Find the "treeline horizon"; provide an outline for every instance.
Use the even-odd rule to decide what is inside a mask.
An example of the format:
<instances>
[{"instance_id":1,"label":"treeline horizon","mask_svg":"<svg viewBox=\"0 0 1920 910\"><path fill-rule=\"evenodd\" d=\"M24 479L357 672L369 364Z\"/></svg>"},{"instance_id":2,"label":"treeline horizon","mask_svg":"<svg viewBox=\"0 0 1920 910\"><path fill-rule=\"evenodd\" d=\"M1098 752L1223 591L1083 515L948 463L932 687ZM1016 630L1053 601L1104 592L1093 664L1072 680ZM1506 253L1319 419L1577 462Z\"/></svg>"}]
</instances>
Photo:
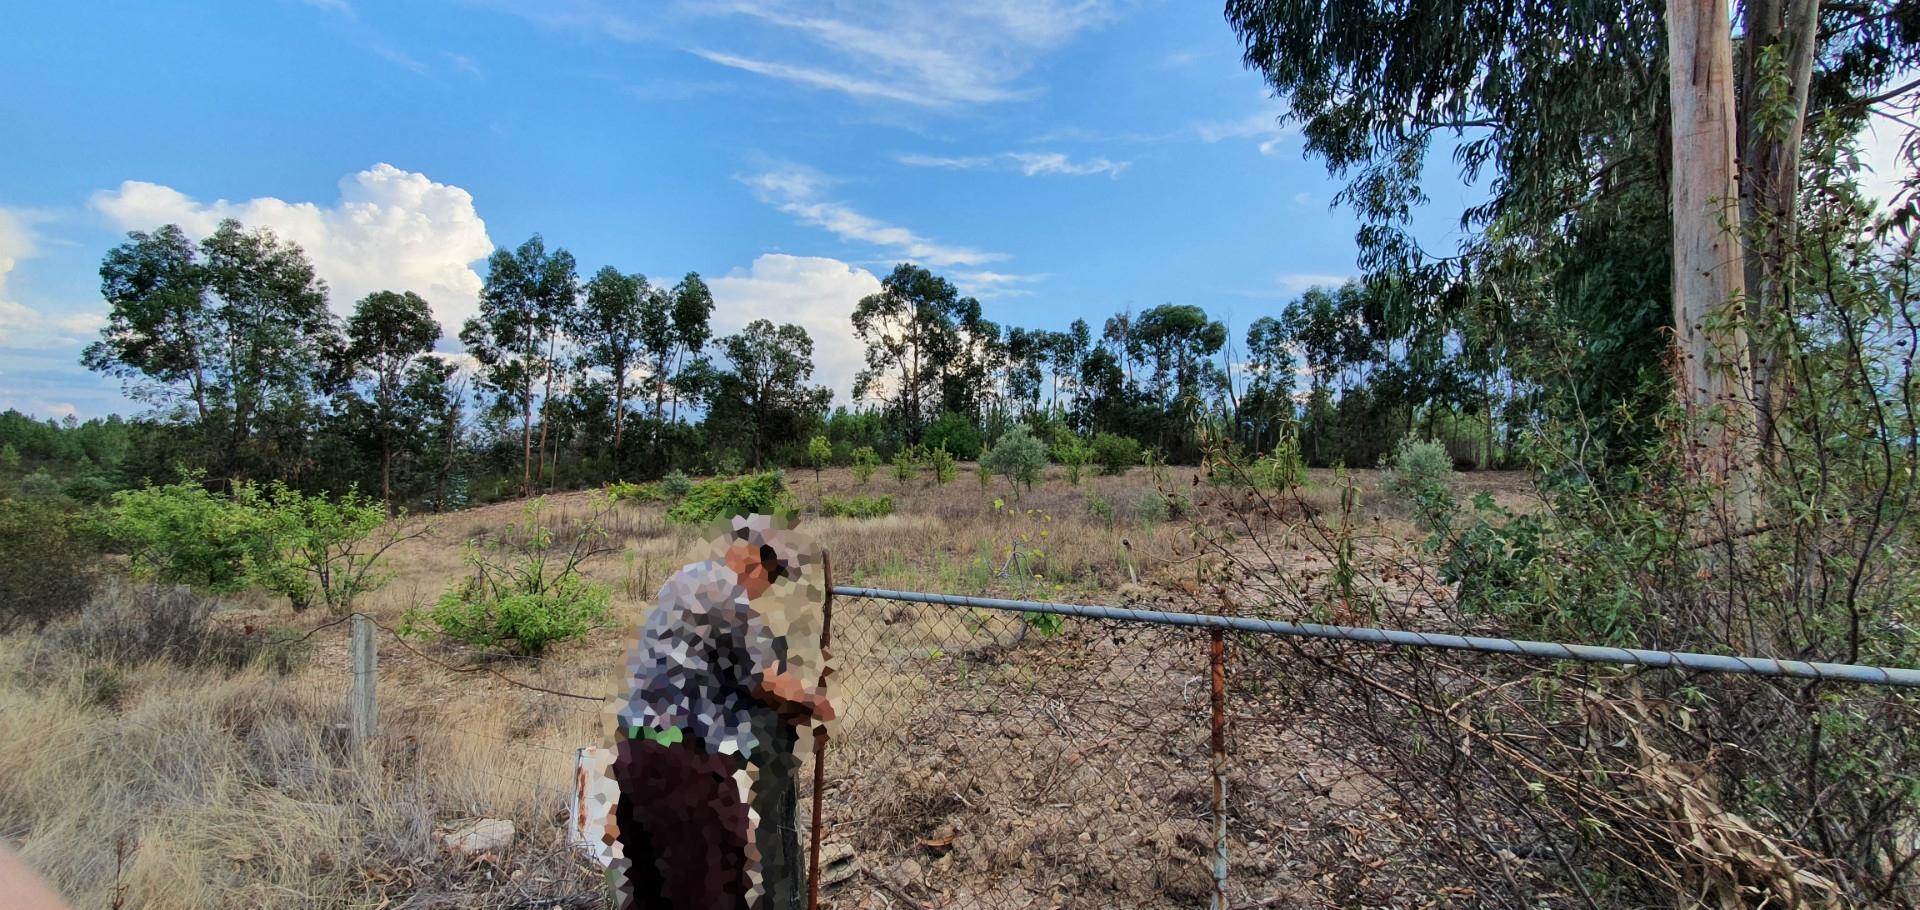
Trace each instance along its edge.
<instances>
[{"instance_id":1,"label":"treeline horizon","mask_svg":"<svg viewBox=\"0 0 1920 910\"><path fill-rule=\"evenodd\" d=\"M1252 458L1286 442L1313 465L1373 466L1408 432L1444 437L1462 465L1491 466L1506 452L1507 401L1490 390L1510 383L1498 363L1472 358L1458 342L1411 340L1384 318L1386 294L1358 283L1308 290L1277 313L1256 318L1239 338L1197 305L1173 303L1111 315L1098 329L1078 318L1065 331L998 325L948 280L910 262L896 266L877 293L852 303L851 330L867 349L846 406L831 408L832 390L813 383L813 341L804 327L756 318L735 334L713 337L711 291L694 271L670 286L606 265L583 280L574 256L539 236L489 256L478 314L449 333L417 292L372 292L339 317L302 249L231 219L196 244L176 224L134 233L104 256L99 272L110 323L81 356L86 367L121 379L126 395L153 408L141 416L41 422L13 410L0 419L0 443L15 474L39 470L86 500L115 489L198 474L211 483L280 480L309 491L361 490L400 505L439 510L516 495L683 472L724 475L755 467L812 465L809 438L827 436L837 465L865 446L884 457L913 444L971 460L1013 425L1026 424L1050 447L1103 433L1129 437L1170 463L1197 463L1209 447L1224 444ZM450 334L464 345L471 372L434 347Z\"/></svg>"}]
</instances>

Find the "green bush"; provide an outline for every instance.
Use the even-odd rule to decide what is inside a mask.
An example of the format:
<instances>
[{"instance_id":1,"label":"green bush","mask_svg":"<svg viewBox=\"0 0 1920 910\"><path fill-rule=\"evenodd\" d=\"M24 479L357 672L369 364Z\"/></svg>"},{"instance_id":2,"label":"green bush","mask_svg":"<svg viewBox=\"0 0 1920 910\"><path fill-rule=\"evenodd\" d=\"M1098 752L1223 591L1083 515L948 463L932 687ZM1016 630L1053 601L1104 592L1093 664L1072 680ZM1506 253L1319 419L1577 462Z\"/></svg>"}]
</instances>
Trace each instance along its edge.
<instances>
[{"instance_id":1,"label":"green bush","mask_svg":"<svg viewBox=\"0 0 1920 910\"><path fill-rule=\"evenodd\" d=\"M666 501L665 494L659 483L637 483L626 481L616 481L606 485L604 490L607 501L613 503L627 501L649 503L657 503Z\"/></svg>"},{"instance_id":2,"label":"green bush","mask_svg":"<svg viewBox=\"0 0 1920 910\"><path fill-rule=\"evenodd\" d=\"M277 481L263 492L251 486L240 487L234 501L254 511L264 534L250 557L251 582L269 591L288 597L297 613L317 601L336 614L350 613L358 596L377 588L386 578L374 570L379 558L397 542L425 533L426 525L407 532L397 522L377 539L369 539L388 522L383 505L351 489L337 500L302 494Z\"/></svg>"},{"instance_id":3,"label":"green bush","mask_svg":"<svg viewBox=\"0 0 1920 910\"><path fill-rule=\"evenodd\" d=\"M266 533L259 512L231 499L208 491L194 478L175 484L117 492L101 518L101 529L107 538L128 553L135 576L216 593L238 592L249 585L251 563L257 558Z\"/></svg>"},{"instance_id":4,"label":"green bush","mask_svg":"<svg viewBox=\"0 0 1920 910\"><path fill-rule=\"evenodd\" d=\"M912 481L917 475L925 459L924 453L919 446L906 446L896 452L891 462L892 471L896 480L904 486Z\"/></svg>"},{"instance_id":5,"label":"green bush","mask_svg":"<svg viewBox=\"0 0 1920 910\"><path fill-rule=\"evenodd\" d=\"M608 586L589 583L580 575L579 566L588 557L611 550L596 517L562 542L542 519L543 501L537 500L525 507L523 521L511 525L485 545L470 540L463 560L473 569L473 576L446 591L429 611L410 610L402 624L402 634L421 636L429 626L450 639L480 648L504 647L518 654L538 655L554 644L585 636L606 624L610 594Z\"/></svg>"},{"instance_id":6,"label":"green bush","mask_svg":"<svg viewBox=\"0 0 1920 910\"><path fill-rule=\"evenodd\" d=\"M1131 438L1103 432L1096 435L1091 444L1092 460L1100 466L1102 473L1110 475L1121 474L1139 462L1141 454L1140 444Z\"/></svg>"},{"instance_id":7,"label":"green bush","mask_svg":"<svg viewBox=\"0 0 1920 910\"><path fill-rule=\"evenodd\" d=\"M573 574L537 592L504 592L491 589L473 579L443 594L429 614L430 621L448 638L478 648L506 647L518 654L537 655L555 644L580 638L605 625L610 592L606 586L590 584Z\"/></svg>"},{"instance_id":8,"label":"green bush","mask_svg":"<svg viewBox=\"0 0 1920 910\"><path fill-rule=\"evenodd\" d=\"M784 483L778 471L768 471L731 480L716 478L695 483L687 495L666 512L667 521L686 524L704 524L734 517L756 514L773 514L788 510L784 496Z\"/></svg>"},{"instance_id":9,"label":"green bush","mask_svg":"<svg viewBox=\"0 0 1920 910\"><path fill-rule=\"evenodd\" d=\"M1054 457L1065 469L1069 482L1074 485L1079 485L1085 466L1093 459L1093 449L1077 437L1069 435L1065 440L1054 448Z\"/></svg>"},{"instance_id":10,"label":"green bush","mask_svg":"<svg viewBox=\"0 0 1920 910\"><path fill-rule=\"evenodd\" d=\"M834 452L833 444L826 435L815 435L809 441L806 452L808 462L815 472L818 482L821 470L832 463Z\"/></svg>"},{"instance_id":11,"label":"green bush","mask_svg":"<svg viewBox=\"0 0 1920 910\"><path fill-rule=\"evenodd\" d=\"M994 473L1007 478L1014 487L1017 498L1020 484L1025 484L1029 490L1048 463L1046 447L1022 425L1015 427L1003 435L982 461Z\"/></svg>"},{"instance_id":12,"label":"green bush","mask_svg":"<svg viewBox=\"0 0 1920 910\"><path fill-rule=\"evenodd\" d=\"M667 473L659 482L658 488L664 502L676 503L685 498L692 490L694 483L684 472L676 469Z\"/></svg>"},{"instance_id":13,"label":"green bush","mask_svg":"<svg viewBox=\"0 0 1920 910\"><path fill-rule=\"evenodd\" d=\"M1426 531L1443 530L1455 507L1451 490L1456 477L1451 458L1442 444L1408 435L1397 444L1386 469L1382 484L1387 490L1406 499L1413 508L1416 523Z\"/></svg>"},{"instance_id":14,"label":"green bush","mask_svg":"<svg viewBox=\"0 0 1920 910\"><path fill-rule=\"evenodd\" d=\"M880 461L877 452L870 446L862 446L853 449L850 455L852 470L859 485L863 486L870 481Z\"/></svg>"},{"instance_id":15,"label":"green bush","mask_svg":"<svg viewBox=\"0 0 1920 910\"><path fill-rule=\"evenodd\" d=\"M933 421L922 435L921 442L929 450L942 448L951 453L971 453L980 451L982 444L980 432L967 416L954 412L946 412Z\"/></svg>"},{"instance_id":16,"label":"green bush","mask_svg":"<svg viewBox=\"0 0 1920 910\"><path fill-rule=\"evenodd\" d=\"M49 622L80 611L93 592L95 579L89 546L74 514L45 502L0 499L0 633L24 626L40 630Z\"/></svg>"},{"instance_id":17,"label":"green bush","mask_svg":"<svg viewBox=\"0 0 1920 910\"><path fill-rule=\"evenodd\" d=\"M877 497L862 496L844 497L826 496L822 497L819 508L820 515L824 517L846 517L858 519L866 519L884 517L893 514L895 504L892 496L884 495Z\"/></svg>"},{"instance_id":18,"label":"green bush","mask_svg":"<svg viewBox=\"0 0 1920 910\"><path fill-rule=\"evenodd\" d=\"M1108 530L1112 530L1115 522L1115 511L1111 502L1096 494L1089 493L1086 498L1086 505L1089 516L1101 521Z\"/></svg>"},{"instance_id":19,"label":"green bush","mask_svg":"<svg viewBox=\"0 0 1920 910\"><path fill-rule=\"evenodd\" d=\"M943 447L935 447L927 453L927 461L933 475L936 484L943 486L954 479L956 471L956 460L949 450Z\"/></svg>"}]
</instances>

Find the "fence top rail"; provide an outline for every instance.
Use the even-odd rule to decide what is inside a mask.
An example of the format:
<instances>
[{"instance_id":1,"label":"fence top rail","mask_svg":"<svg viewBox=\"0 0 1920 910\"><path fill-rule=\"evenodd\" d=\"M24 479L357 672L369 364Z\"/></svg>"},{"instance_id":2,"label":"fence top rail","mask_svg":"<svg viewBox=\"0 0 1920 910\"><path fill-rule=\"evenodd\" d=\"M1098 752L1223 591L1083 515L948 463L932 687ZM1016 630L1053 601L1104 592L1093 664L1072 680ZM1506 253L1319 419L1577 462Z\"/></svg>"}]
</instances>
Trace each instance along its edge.
<instances>
[{"instance_id":1,"label":"fence top rail","mask_svg":"<svg viewBox=\"0 0 1920 910\"><path fill-rule=\"evenodd\" d=\"M1525 656L1561 660L1759 676L1794 678L1920 689L1920 671L1916 669L1577 644L1320 624L1183 612L1029 601L834 585L833 595L1004 611L1043 613L1084 618L1239 631L1248 633Z\"/></svg>"}]
</instances>

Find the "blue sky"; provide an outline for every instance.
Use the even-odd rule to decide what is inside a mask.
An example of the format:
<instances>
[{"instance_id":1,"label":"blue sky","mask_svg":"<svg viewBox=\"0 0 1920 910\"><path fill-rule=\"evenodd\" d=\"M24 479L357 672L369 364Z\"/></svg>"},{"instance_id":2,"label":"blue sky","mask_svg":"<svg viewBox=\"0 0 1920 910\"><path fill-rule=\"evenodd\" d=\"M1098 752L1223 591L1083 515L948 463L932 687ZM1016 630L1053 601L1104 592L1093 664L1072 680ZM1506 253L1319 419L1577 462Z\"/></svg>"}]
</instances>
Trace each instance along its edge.
<instances>
[{"instance_id":1,"label":"blue sky","mask_svg":"<svg viewBox=\"0 0 1920 910\"><path fill-rule=\"evenodd\" d=\"M1215 4L1026 0L945 4L736 2L270 0L243 4L105 3L25 6L0 36L0 121L11 125L0 151L0 405L44 415L135 412L114 379L88 374L76 359L103 319L96 272L100 256L128 231L176 221L199 235L227 215L273 229L308 248L339 312L372 289L412 289L428 296L451 336L473 307L485 253L538 232L577 255L585 274L607 263L669 281L696 269L714 284L722 332L759 317L802 323L816 338L817 380L834 385L843 403L860 355L845 322L854 304L896 261L915 260L954 280L1000 322L1050 328L1168 302L1199 304L1240 331L1308 285L1352 273L1354 220L1327 205L1337 186L1275 119L1281 107L1240 63L1236 42ZM1421 232L1443 247L1466 190L1442 182Z\"/></svg>"}]
</instances>

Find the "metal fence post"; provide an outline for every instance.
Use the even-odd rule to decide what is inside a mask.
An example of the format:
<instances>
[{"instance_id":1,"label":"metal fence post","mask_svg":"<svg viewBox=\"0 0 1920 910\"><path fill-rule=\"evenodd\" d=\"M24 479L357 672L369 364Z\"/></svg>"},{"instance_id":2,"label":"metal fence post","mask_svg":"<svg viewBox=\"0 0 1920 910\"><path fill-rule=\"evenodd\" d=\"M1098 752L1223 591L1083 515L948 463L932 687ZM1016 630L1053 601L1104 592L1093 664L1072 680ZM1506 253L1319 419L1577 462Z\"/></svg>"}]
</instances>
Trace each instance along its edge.
<instances>
[{"instance_id":1,"label":"metal fence post","mask_svg":"<svg viewBox=\"0 0 1920 910\"><path fill-rule=\"evenodd\" d=\"M357 612L352 619L351 653L352 681L349 703L351 734L356 745L363 745L374 737L376 713L376 669L377 659L374 634L375 626L371 619Z\"/></svg>"},{"instance_id":2,"label":"metal fence post","mask_svg":"<svg viewBox=\"0 0 1920 910\"><path fill-rule=\"evenodd\" d=\"M826 780L825 775L826 739L823 725L816 725L815 735L812 743L814 761L808 863L806 879L806 910L818 910L820 897L820 858L822 849L823 825L822 803ZM817 684L822 696L826 691L826 678L830 673L831 659L827 656L831 642L832 616L834 594L830 554L822 552L822 561L825 592L820 643L823 660L821 677Z\"/></svg>"},{"instance_id":3,"label":"metal fence post","mask_svg":"<svg viewBox=\"0 0 1920 910\"><path fill-rule=\"evenodd\" d=\"M1226 670L1224 630L1215 626L1210 635L1211 694L1210 705L1215 853L1213 864L1213 878L1214 892L1211 905L1212 910L1227 910L1228 843L1226 817L1227 799L1226 782L1225 704Z\"/></svg>"}]
</instances>

